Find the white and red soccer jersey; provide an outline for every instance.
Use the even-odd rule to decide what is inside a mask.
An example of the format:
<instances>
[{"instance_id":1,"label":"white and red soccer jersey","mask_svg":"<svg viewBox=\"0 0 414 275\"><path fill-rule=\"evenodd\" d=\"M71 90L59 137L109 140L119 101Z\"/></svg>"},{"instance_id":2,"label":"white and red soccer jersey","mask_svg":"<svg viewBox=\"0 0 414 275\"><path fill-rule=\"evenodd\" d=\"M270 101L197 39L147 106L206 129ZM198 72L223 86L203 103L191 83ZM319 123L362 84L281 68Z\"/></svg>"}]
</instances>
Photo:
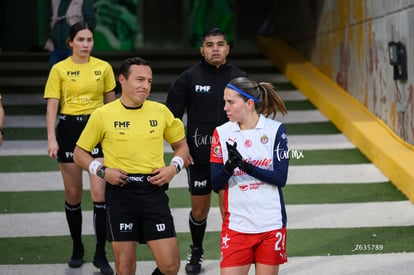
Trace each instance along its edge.
<instances>
[{"instance_id":1,"label":"white and red soccer jersey","mask_svg":"<svg viewBox=\"0 0 414 275\"><path fill-rule=\"evenodd\" d=\"M281 228L286 226L286 214L281 187L274 184L266 183L258 179L247 174L238 168L236 168L229 180L225 190L225 205L227 214L224 223L228 223L229 228L236 231L246 233L259 233ZM261 115L255 129L241 130L236 122L228 122L216 128L213 136L210 160L213 163L223 164L227 161L228 155L227 149L225 144L228 142L232 144L237 143L237 149L246 161L259 168L266 170L274 170L279 165L287 171L288 160L279 158L280 152L287 152L287 136L283 124L277 121L272 120ZM279 148L282 142L284 148Z\"/></svg>"}]
</instances>

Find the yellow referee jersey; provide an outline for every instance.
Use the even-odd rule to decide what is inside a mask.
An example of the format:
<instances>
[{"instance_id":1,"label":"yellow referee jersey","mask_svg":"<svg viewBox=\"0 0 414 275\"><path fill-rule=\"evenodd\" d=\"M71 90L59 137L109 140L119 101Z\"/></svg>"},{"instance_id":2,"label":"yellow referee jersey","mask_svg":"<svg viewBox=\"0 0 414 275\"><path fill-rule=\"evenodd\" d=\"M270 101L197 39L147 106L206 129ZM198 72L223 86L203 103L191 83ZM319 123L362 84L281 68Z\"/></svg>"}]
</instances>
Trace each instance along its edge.
<instances>
[{"instance_id":1,"label":"yellow referee jersey","mask_svg":"<svg viewBox=\"0 0 414 275\"><path fill-rule=\"evenodd\" d=\"M123 106L119 99L118 99L96 110L91 116L76 145L89 152L99 143L101 143L104 155L105 163L106 167L112 167L121 169L130 174L150 174L156 169L165 166L164 157L164 139L171 144L179 141L185 137L184 125L181 120L175 118L168 108L163 104L153 101L147 100L137 109L128 109Z\"/></svg>"},{"instance_id":2,"label":"yellow referee jersey","mask_svg":"<svg viewBox=\"0 0 414 275\"><path fill-rule=\"evenodd\" d=\"M61 113L69 115L91 114L97 108L103 106L104 100L104 93L109 92L114 90L116 85L115 78L111 65L107 62L91 56L88 63L82 64L74 63L70 56L68 58L54 65L51 70L47 81L44 93L44 98L55 98L60 100Z\"/></svg>"}]
</instances>

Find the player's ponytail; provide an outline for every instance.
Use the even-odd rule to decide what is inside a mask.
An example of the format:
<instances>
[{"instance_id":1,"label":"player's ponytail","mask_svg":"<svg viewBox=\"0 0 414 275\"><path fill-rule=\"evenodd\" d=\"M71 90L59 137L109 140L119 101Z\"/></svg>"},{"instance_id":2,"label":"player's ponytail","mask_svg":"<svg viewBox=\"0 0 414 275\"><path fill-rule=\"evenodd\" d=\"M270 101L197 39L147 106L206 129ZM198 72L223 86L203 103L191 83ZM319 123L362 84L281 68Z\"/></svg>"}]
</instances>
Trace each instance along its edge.
<instances>
[{"instance_id":1,"label":"player's ponytail","mask_svg":"<svg viewBox=\"0 0 414 275\"><path fill-rule=\"evenodd\" d=\"M239 77L231 80L227 86L237 91L245 101L251 99L254 101L255 109L258 114L262 114L273 119L276 117L277 111L281 112L283 116L287 114L287 110L285 105L283 101L278 94L275 87L271 83L267 82L262 82L258 83L246 77Z\"/></svg>"}]
</instances>

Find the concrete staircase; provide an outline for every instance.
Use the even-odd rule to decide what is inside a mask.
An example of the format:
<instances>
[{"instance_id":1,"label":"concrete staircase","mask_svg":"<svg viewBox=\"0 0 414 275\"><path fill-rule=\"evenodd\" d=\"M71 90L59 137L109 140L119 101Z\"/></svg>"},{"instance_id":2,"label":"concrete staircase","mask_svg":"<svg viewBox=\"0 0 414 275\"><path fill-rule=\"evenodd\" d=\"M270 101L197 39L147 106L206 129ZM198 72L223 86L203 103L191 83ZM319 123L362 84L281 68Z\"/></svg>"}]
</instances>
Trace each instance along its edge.
<instances>
[{"instance_id":1,"label":"concrete staircase","mask_svg":"<svg viewBox=\"0 0 414 275\"><path fill-rule=\"evenodd\" d=\"M47 52L33 53L23 53L5 52L0 54L0 92L5 95L10 93L14 94L19 93L24 94L39 93L43 94L44 86L46 82L48 73L48 59L49 55ZM116 74L122 60L134 56L140 56L147 60L151 65L153 72L153 85L152 92L166 92L170 84L177 76L182 71L200 60L200 55L199 51L193 50L184 50L152 51L149 50L136 52L101 52L93 53L93 55L109 62L113 67L115 74ZM236 65L248 72L254 78L258 80L268 80L274 76L275 68L273 64L269 61L256 49L250 50L233 50L228 58Z\"/></svg>"}]
</instances>

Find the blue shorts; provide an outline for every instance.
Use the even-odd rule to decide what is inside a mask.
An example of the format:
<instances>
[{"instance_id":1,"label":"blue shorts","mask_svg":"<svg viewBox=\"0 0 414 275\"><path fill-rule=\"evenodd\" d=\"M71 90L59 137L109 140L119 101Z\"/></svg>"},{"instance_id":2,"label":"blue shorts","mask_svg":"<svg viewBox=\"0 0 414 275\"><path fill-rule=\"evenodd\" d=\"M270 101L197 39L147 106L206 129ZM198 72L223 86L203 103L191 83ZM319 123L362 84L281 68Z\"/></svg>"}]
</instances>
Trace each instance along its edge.
<instances>
[{"instance_id":1,"label":"blue shorts","mask_svg":"<svg viewBox=\"0 0 414 275\"><path fill-rule=\"evenodd\" d=\"M173 219L169 205L169 199L165 191L168 189L168 185L158 186L151 184L146 179L152 175L129 175L128 183L122 187L113 185L106 183L105 197L107 208L107 239L109 242L116 241L135 241L141 243L146 243L147 241L173 237L176 237L176 233Z\"/></svg>"}]
</instances>

